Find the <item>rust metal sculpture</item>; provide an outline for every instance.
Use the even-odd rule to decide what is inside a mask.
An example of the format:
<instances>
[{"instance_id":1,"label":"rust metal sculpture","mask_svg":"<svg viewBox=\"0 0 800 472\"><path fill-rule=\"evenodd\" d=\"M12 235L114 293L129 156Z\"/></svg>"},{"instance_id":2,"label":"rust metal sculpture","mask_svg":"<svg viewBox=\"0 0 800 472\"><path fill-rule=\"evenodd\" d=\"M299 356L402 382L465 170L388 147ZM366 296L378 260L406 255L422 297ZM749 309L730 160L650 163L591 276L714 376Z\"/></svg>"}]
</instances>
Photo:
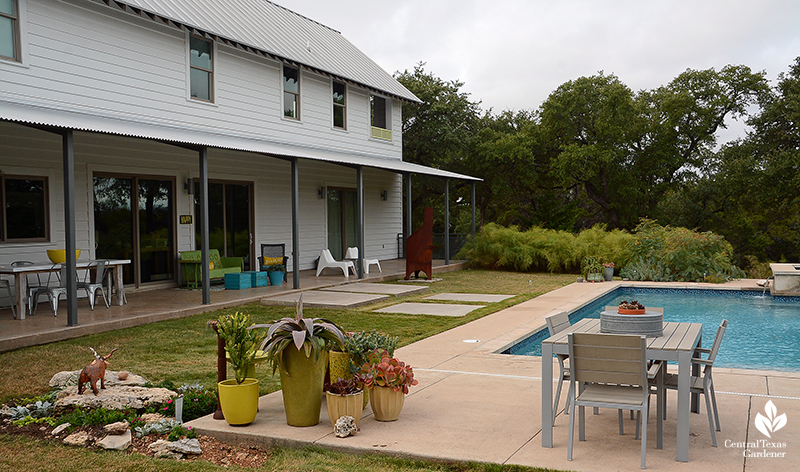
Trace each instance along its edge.
<instances>
[{"instance_id":1,"label":"rust metal sculpture","mask_svg":"<svg viewBox=\"0 0 800 472\"><path fill-rule=\"evenodd\" d=\"M95 359L81 371L78 381L78 394L83 394L85 383L89 382L94 395L98 395L97 381L100 380L100 389L105 389L104 380L106 368L110 363L108 360L111 356L119 348L114 348L107 356L99 356L94 349L90 347L89 349L94 353Z\"/></svg>"},{"instance_id":2,"label":"rust metal sculpture","mask_svg":"<svg viewBox=\"0 0 800 472\"><path fill-rule=\"evenodd\" d=\"M426 207L424 211L424 224L412 234L408 237L406 245L406 270L404 279L408 280L411 274L415 273L415 278L419 278L419 272L421 271L425 273L429 281L432 277L433 234L433 211L431 207Z\"/></svg>"}]
</instances>

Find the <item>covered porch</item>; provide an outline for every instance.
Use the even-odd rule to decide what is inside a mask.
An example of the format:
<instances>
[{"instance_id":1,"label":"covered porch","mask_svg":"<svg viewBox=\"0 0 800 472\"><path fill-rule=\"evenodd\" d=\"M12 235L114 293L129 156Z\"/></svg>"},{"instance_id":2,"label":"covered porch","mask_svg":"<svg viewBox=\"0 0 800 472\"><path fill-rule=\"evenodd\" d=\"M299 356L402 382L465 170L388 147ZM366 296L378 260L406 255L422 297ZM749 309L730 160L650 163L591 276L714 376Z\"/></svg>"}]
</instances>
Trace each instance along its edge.
<instances>
[{"instance_id":1,"label":"covered porch","mask_svg":"<svg viewBox=\"0 0 800 472\"><path fill-rule=\"evenodd\" d=\"M352 275L347 279L339 272L329 269L317 278L313 269L299 271L301 289L293 289L294 274L288 272L288 282L280 286L270 286L239 290L224 290L222 284L214 284L210 293L210 303L204 304L202 289L167 288L144 290L126 289L127 304L120 306L113 304L107 309L100 301L92 312L85 298L79 299L78 308L79 325L65 327L65 319L67 315L67 304L60 304L58 314L54 317L46 304L42 304L36 315L27 317L23 320L14 320L10 309L0 309L0 352L134 326L165 320L185 317L200 313L256 302L264 298L292 292L303 291L362 281L378 282L402 279L405 273L405 258L380 261L383 272L371 271L361 279ZM463 260L447 263L443 260L433 260L433 274L464 268Z\"/></svg>"}]
</instances>

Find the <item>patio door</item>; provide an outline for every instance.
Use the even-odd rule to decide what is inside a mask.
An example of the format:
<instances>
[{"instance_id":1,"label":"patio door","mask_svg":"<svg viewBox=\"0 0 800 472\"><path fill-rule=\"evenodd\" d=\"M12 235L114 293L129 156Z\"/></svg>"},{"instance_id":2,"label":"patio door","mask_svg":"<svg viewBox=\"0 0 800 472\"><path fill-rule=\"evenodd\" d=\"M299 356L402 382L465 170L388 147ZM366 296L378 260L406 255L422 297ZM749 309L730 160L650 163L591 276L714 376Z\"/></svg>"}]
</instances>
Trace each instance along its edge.
<instances>
[{"instance_id":1,"label":"patio door","mask_svg":"<svg viewBox=\"0 0 800 472\"><path fill-rule=\"evenodd\" d=\"M118 176L95 175L93 180L94 194L94 215L96 258L130 259L132 263L123 267L123 283L137 285L175 279L174 262L174 180L154 177Z\"/></svg>"},{"instance_id":2,"label":"patio door","mask_svg":"<svg viewBox=\"0 0 800 472\"><path fill-rule=\"evenodd\" d=\"M327 197L328 248L333 256L336 260L342 260L347 247L353 247L357 246L357 208L356 191L353 189L346 189L328 188Z\"/></svg>"},{"instance_id":3,"label":"patio door","mask_svg":"<svg viewBox=\"0 0 800 472\"><path fill-rule=\"evenodd\" d=\"M244 261L244 270L251 270L252 222L253 209L252 200L252 183L231 182L209 181L209 249L217 249L222 257L242 257ZM195 182L195 214L198 219L200 212L199 191L199 182ZM195 225L196 249L200 249L200 230L199 225Z\"/></svg>"}]
</instances>

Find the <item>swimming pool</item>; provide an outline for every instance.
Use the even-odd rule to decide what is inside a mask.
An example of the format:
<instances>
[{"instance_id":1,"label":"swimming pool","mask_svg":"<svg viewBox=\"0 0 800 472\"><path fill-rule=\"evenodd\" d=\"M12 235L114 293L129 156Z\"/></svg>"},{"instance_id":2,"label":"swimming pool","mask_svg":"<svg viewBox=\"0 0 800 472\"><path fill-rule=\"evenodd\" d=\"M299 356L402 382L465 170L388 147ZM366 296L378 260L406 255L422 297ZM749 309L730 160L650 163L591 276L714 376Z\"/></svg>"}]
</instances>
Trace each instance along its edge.
<instances>
[{"instance_id":1,"label":"swimming pool","mask_svg":"<svg viewBox=\"0 0 800 472\"><path fill-rule=\"evenodd\" d=\"M638 300L646 306L665 307L664 321L703 323L703 346L710 347L722 318L730 320L714 365L722 367L800 372L800 297L775 297L755 291L738 290L666 289L621 287L569 315L572 323L584 318L598 318L606 305L618 305L621 300ZM507 354L541 356L541 341L549 336L545 328L501 352Z\"/></svg>"}]
</instances>

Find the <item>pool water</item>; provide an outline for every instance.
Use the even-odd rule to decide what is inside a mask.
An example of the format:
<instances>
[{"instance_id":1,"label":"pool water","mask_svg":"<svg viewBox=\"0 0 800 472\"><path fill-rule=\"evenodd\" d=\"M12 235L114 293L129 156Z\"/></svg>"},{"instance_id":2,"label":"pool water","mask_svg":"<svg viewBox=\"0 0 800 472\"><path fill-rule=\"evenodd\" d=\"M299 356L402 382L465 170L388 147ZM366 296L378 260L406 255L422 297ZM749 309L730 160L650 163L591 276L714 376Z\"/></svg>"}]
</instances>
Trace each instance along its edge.
<instances>
[{"instance_id":1,"label":"pool water","mask_svg":"<svg viewBox=\"0 0 800 472\"><path fill-rule=\"evenodd\" d=\"M572 323L585 318L598 318L606 305L618 305L621 300L636 300L648 307L664 307L664 321L703 323L703 346L710 348L722 319L729 321L715 364L721 367L787 371L800 372L800 297L773 297L756 291L724 290L620 288L569 315ZM545 328L505 350L503 354L541 356L541 341L549 336Z\"/></svg>"}]
</instances>

